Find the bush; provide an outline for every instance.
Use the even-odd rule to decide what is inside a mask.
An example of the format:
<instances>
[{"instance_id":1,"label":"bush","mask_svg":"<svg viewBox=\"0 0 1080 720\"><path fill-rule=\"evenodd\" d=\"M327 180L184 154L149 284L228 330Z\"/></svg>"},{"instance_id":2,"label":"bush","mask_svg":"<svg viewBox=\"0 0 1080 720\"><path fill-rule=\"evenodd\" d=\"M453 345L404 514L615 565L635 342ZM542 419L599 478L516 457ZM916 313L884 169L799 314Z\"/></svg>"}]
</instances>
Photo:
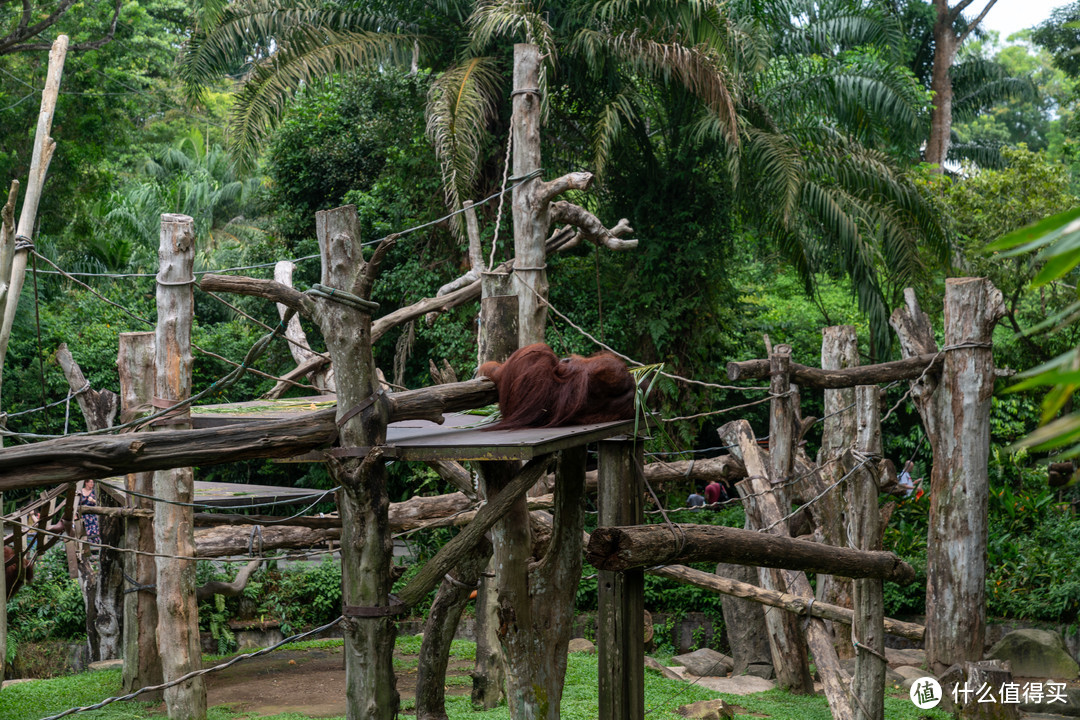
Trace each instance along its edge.
<instances>
[{"instance_id":1,"label":"bush","mask_svg":"<svg viewBox=\"0 0 1080 720\"><path fill-rule=\"evenodd\" d=\"M66 556L62 547L55 547L37 560L34 569L34 578L32 582L23 586L8 603L8 662L14 659L20 645L27 643L39 643L48 640L73 640L85 637L86 616L82 592L77 582L69 577Z\"/></svg>"}]
</instances>

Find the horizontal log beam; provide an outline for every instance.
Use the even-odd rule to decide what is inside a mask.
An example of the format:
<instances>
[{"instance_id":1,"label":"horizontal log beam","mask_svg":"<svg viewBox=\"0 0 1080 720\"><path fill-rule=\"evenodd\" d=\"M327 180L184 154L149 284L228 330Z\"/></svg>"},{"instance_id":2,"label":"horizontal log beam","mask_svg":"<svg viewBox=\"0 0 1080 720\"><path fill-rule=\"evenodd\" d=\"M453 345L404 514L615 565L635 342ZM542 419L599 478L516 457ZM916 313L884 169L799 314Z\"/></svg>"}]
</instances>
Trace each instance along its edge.
<instances>
[{"instance_id":1,"label":"horizontal log beam","mask_svg":"<svg viewBox=\"0 0 1080 720\"><path fill-rule=\"evenodd\" d=\"M587 561L598 569L618 571L671 563L684 564L695 562L721 562L813 572L852 578L879 578L905 585L915 581L914 569L893 553L854 550L743 529L706 525L680 525L674 531L665 524L618 527L601 527L592 533L587 549Z\"/></svg>"},{"instance_id":2,"label":"horizontal log beam","mask_svg":"<svg viewBox=\"0 0 1080 720\"><path fill-rule=\"evenodd\" d=\"M791 363L791 382L804 388L836 389L904 380L917 379L930 365L932 370L940 369L944 356L940 353L921 355L891 362L833 370L827 370ZM740 380L761 379L769 377L769 362L766 358L727 363L727 375L730 380Z\"/></svg>"},{"instance_id":3,"label":"horizontal log beam","mask_svg":"<svg viewBox=\"0 0 1080 720\"><path fill-rule=\"evenodd\" d=\"M329 444L336 438L335 409L331 408L305 415L283 419L250 422L215 428L131 433L114 435L74 436L0 449L0 492L29 488L58 483L120 476L125 474L194 466L207 466L251 459L293 457ZM388 400L391 421L418 419L441 421L443 413L482 407L497 400L497 392L491 380L482 379L390 394Z\"/></svg>"},{"instance_id":4,"label":"horizontal log beam","mask_svg":"<svg viewBox=\"0 0 1080 720\"><path fill-rule=\"evenodd\" d=\"M723 594L747 599L774 607L781 608L802 616L808 615L852 625L853 610L818 601L810 597L802 597L770 590L680 565L669 565L648 569L647 573ZM922 642L925 635L925 626L885 617L884 621L886 633Z\"/></svg>"}]
</instances>

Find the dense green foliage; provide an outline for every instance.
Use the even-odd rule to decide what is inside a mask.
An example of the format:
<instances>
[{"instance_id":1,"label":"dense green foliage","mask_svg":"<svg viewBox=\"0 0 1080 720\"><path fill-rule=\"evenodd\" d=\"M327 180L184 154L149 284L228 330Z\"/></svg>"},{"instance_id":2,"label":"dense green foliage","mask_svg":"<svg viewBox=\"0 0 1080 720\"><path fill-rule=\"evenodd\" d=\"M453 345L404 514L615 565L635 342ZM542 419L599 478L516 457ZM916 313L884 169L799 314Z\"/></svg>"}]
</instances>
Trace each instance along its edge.
<instances>
[{"instance_id":1,"label":"dense green foliage","mask_svg":"<svg viewBox=\"0 0 1080 720\"><path fill-rule=\"evenodd\" d=\"M1034 372L1010 395L1000 383L993 408L989 611L1006 617L1075 622L1080 598L1073 561L1080 548L1076 489L1048 489L1045 468L1050 450L1076 448L1080 425L1075 413L1077 324L1076 185L1076 5L1061 10L1031 36L1038 47L975 37L966 44L954 69L957 103L954 148L969 159L945 177L918 163L929 111L932 6L925 2L569 2L536 9L531 3L297 2L286 0L187 5L173 0L125 0L113 43L69 57L53 132L59 143L37 222L36 249L68 271L147 275L84 278L115 307L70 280L40 271L25 286L4 369L4 411L13 414L66 398L69 389L52 357L66 341L94 388L116 388L116 336L153 324L158 216L181 211L197 219L199 270L254 265L315 255L314 212L355 203L366 242L435 221L401 238L386 259L373 294L384 314L428 296L468 268L465 241L458 218L438 220L467 200L487 199L503 189L513 43L529 39L545 47L544 179L584 168L597 174L593 188L568 196L609 226L626 217L639 248L617 254L588 244L548 259L552 306L590 334L639 361L703 381L724 383L725 362L764 356L765 340L793 345L795 362L819 365L822 326L854 324L865 361L896 358L886 318L906 287L915 287L930 317L938 318L945 277L987 274L1005 294L1009 315L994 337L996 364ZM287 633L334 619L340 604L340 571L332 564L278 567L271 562L240 597L202 603L199 619L224 651L234 643L228 620L274 618ZM446 359L463 380L476 368L476 304L393 329L375 346L377 362L392 382L412 388L429 384L428 364ZM12 604L9 653L25 642L79 636L85 622L79 593L57 556L49 556ZM25 178L45 63L44 52L0 53L0 179ZM921 573L914 586L887 588L888 612L903 615L924 609L926 497L901 501L884 539ZM195 343L235 363L266 330L197 291ZM759 400L761 393L703 387L661 377L650 397L654 409L670 419ZM664 425L645 448L648 452L717 447L716 428L741 416L765 435L767 404ZM929 475L930 449L900 384L887 392L886 456ZM200 470L199 478L331 488L323 466L255 462ZM713 594L648 578L646 607L660 613L705 612L720 626L720 602ZM511 213L495 199L477 207L485 259L511 256ZM11 431L55 434L84 429L77 407L59 406L5 420ZM433 470L395 464L391 470L391 500L448 490ZM553 312L546 338L559 354L594 352L595 342ZM80 42L100 31L108 9L81 8L58 25ZM271 389L273 380L250 374L209 402L245 401ZM196 353L194 387L201 390L231 370L229 362ZM410 549L423 562L455 531L438 529L409 537ZM285 343L276 343L255 367L278 376L295 367ZM738 511L674 514L674 521L743 525ZM229 298L242 311L273 327L277 311L263 300ZM585 569L577 609L595 609L596 583ZM303 289L318 279L317 261L300 261L294 281ZM1058 221L1019 233L987 254L988 243L1057 212ZM690 482L660 495L667 507L682 507ZM1013 446L1040 424L1065 414L1020 452ZM803 393L803 415L822 416L820 394ZM805 436L811 457L820 442L820 422ZM233 577L204 563L199 580ZM324 348L317 330L304 323L313 348ZM31 493L7 493L7 510Z\"/></svg>"}]
</instances>

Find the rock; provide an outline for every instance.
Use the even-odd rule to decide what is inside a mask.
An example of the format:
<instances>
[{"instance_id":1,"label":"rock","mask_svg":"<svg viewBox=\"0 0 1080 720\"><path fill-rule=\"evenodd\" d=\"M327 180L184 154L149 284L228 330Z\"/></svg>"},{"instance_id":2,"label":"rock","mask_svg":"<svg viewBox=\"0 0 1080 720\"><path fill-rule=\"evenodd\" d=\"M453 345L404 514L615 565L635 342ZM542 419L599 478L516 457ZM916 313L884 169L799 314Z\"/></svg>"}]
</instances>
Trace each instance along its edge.
<instances>
[{"instance_id":1,"label":"rock","mask_svg":"<svg viewBox=\"0 0 1080 720\"><path fill-rule=\"evenodd\" d=\"M962 720L1019 720L1020 708L1016 702L1002 702L1002 687L1013 682L1011 673L1001 661L992 660L975 663L967 662L950 666L939 679L943 698L937 708Z\"/></svg>"},{"instance_id":2,"label":"rock","mask_svg":"<svg viewBox=\"0 0 1080 720\"><path fill-rule=\"evenodd\" d=\"M901 689L908 692L914 682L924 677L934 677L927 671L917 667L901 665L893 669L897 674L904 678L900 685Z\"/></svg>"},{"instance_id":3,"label":"rock","mask_svg":"<svg viewBox=\"0 0 1080 720\"><path fill-rule=\"evenodd\" d=\"M700 676L726 676L732 669L734 662L732 658L709 648L703 648L690 653L673 657L672 661L687 668L688 673Z\"/></svg>"},{"instance_id":4,"label":"rock","mask_svg":"<svg viewBox=\"0 0 1080 720\"><path fill-rule=\"evenodd\" d=\"M647 669L652 669L658 672L665 677L676 680L683 680L684 678L682 674L675 670L664 665L652 657L646 656L644 659L644 664Z\"/></svg>"},{"instance_id":5,"label":"rock","mask_svg":"<svg viewBox=\"0 0 1080 720\"><path fill-rule=\"evenodd\" d=\"M992 647L987 657L1010 662L1013 677L1042 678L1059 681L1067 681L1076 678L1080 671L1080 667L1068 653L1060 634L1043 630L1024 629L1011 631Z\"/></svg>"},{"instance_id":6,"label":"rock","mask_svg":"<svg viewBox=\"0 0 1080 720\"><path fill-rule=\"evenodd\" d=\"M761 678L767 680L772 680L775 676L775 671L774 666L770 663L755 663L747 665L743 674Z\"/></svg>"},{"instance_id":7,"label":"rock","mask_svg":"<svg viewBox=\"0 0 1080 720\"><path fill-rule=\"evenodd\" d=\"M570 640L568 647L568 653L582 652L589 653L595 653L596 651L595 645L590 641L584 638L574 638Z\"/></svg>"},{"instance_id":8,"label":"rock","mask_svg":"<svg viewBox=\"0 0 1080 720\"><path fill-rule=\"evenodd\" d=\"M725 631L734 660L732 670L734 674L741 675L747 672L750 665L772 665L772 658L764 616L764 606L751 600L725 595L721 595ZM756 585L759 583L758 572L754 567L724 563L719 563L716 569L716 575ZM763 677L771 677L773 672L766 676L758 673L749 673Z\"/></svg>"},{"instance_id":9,"label":"rock","mask_svg":"<svg viewBox=\"0 0 1080 720\"><path fill-rule=\"evenodd\" d=\"M685 717L701 720L719 720L722 718L733 718L735 713L734 708L720 699L698 702L678 708L676 712Z\"/></svg>"},{"instance_id":10,"label":"rock","mask_svg":"<svg viewBox=\"0 0 1080 720\"><path fill-rule=\"evenodd\" d=\"M774 682L750 675L741 675L727 678L711 677L703 677L695 684L721 693L739 695L745 695L772 690L777 686Z\"/></svg>"},{"instance_id":11,"label":"rock","mask_svg":"<svg viewBox=\"0 0 1080 720\"><path fill-rule=\"evenodd\" d=\"M923 667L926 662L926 654L925 650L919 649L898 649L886 648L884 653L887 659L889 666L895 668L900 666Z\"/></svg>"},{"instance_id":12,"label":"rock","mask_svg":"<svg viewBox=\"0 0 1080 720\"><path fill-rule=\"evenodd\" d=\"M1039 702L1022 702L1020 709L1026 713L1038 713L1053 714L1058 717L1064 716L1071 717L1080 717L1080 688L1073 687L1061 689L1059 683L1055 688L1047 689L1047 683L1043 683L1041 698ZM1032 696L1034 689L1031 681L1019 681L1021 700L1025 698L1024 691L1028 691L1027 700L1035 700ZM1063 696L1066 702L1060 701ZM1049 701L1053 698L1053 702Z\"/></svg>"},{"instance_id":13,"label":"rock","mask_svg":"<svg viewBox=\"0 0 1080 720\"><path fill-rule=\"evenodd\" d=\"M123 659L113 659L111 660L107 660L91 662L88 666L88 671L97 671L115 669L122 669L123 665Z\"/></svg>"},{"instance_id":14,"label":"rock","mask_svg":"<svg viewBox=\"0 0 1080 720\"><path fill-rule=\"evenodd\" d=\"M651 614L648 610L644 610L644 643L647 645L653 641L654 635L654 627Z\"/></svg>"},{"instance_id":15,"label":"rock","mask_svg":"<svg viewBox=\"0 0 1080 720\"><path fill-rule=\"evenodd\" d=\"M885 682L887 687L893 687L898 688L902 686L905 678L890 667L886 667ZM855 664L855 657L845 659L840 661L841 668L850 676L854 676Z\"/></svg>"}]
</instances>

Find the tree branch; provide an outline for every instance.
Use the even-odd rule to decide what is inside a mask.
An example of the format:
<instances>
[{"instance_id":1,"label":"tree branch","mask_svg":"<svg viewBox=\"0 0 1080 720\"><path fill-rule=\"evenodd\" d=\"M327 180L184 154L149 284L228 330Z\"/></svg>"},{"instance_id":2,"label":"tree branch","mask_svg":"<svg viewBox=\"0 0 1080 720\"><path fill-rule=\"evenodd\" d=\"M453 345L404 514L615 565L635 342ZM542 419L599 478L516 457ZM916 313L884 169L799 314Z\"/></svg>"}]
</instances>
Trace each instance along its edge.
<instances>
[{"instance_id":1,"label":"tree branch","mask_svg":"<svg viewBox=\"0 0 1080 720\"><path fill-rule=\"evenodd\" d=\"M587 190L593 179L593 174L586 172L573 172L551 181L540 183L536 197L541 203L548 203L555 197L569 190Z\"/></svg>"},{"instance_id":2,"label":"tree branch","mask_svg":"<svg viewBox=\"0 0 1080 720\"><path fill-rule=\"evenodd\" d=\"M310 297L294 289L276 281L239 276L206 274L198 284L200 288L209 292L227 292L242 295L261 297L289 307L310 317L314 311L315 303Z\"/></svg>"},{"instance_id":3,"label":"tree branch","mask_svg":"<svg viewBox=\"0 0 1080 720\"><path fill-rule=\"evenodd\" d=\"M572 225L580 229L582 236L595 244L604 246L612 250L625 250L635 248L639 242L635 239L623 240L618 237L633 231L625 219L620 220L614 228L608 229L595 215L581 207L566 201L557 201L550 204L550 216L553 222L560 222Z\"/></svg>"},{"instance_id":4,"label":"tree branch","mask_svg":"<svg viewBox=\"0 0 1080 720\"><path fill-rule=\"evenodd\" d=\"M230 583L222 581L211 581L196 589L197 602L207 600L218 594L228 597L234 597L240 595L244 590L252 574L263 562L264 558L256 558L250 562L239 571L234 581Z\"/></svg>"},{"instance_id":5,"label":"tree branch","mask_svg":"<svg viewBox=\"0 0 1080 720\"><path fill-rule=\"evenodd\" d=\"M995 4L997 0L989 0L987 4L975 19L970 23L965 31L958 37L957 46L961 45L968 36L981 22L985 17L988 12ZM970 3L971 0L967 0L967 3L960 3L965 6Z\"/></svg>"}]
</instances>

